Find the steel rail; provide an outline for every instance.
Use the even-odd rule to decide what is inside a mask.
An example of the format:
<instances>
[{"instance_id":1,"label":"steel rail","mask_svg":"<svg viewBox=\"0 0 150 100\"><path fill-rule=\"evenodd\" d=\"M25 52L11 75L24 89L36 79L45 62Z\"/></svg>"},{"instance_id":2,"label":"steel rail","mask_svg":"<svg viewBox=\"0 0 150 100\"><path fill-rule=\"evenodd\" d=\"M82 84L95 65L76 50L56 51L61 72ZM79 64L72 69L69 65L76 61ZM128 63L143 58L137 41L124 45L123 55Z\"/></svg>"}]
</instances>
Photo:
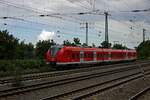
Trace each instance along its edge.
<instances>
[{"instance_id":1,"label":"steel rail","mask_svg":"<svg viewBox=\"0 0 150 100\"><path fill-rule=\"evenodd\" d=\"M107 87L105 87L100 90L95 91L90 93L84 94L83 94L80 96L75 97L71 100L80 100L89 96L96 94L96 93L104 91L118 86L124 84L128 82L130 82L137 79L142 78L143 78L143 75L138 75L140 76L137 75L136 77L130 78L124 81L119 82L115 84L111 85ZM150 75L150 72L146 73L148 74L144 74L146 75ZM129 75L129 77L130 77L130 76ZM107 84L107 83L106 82L106 84Z\"/></svg>"},{"instance_id":2,"label":"steel rail","mask_svg":"<svg viewBox=\"0 0 150 100\"><path fill-rule=\"evenodd\" d=\"M93 67L83 68L76 69L63 71L57 71L51 72L37 73L25 75L21 76L22 80L21 78L21 81L26 81L39 79L44 78L52 77L62 75L70 74L74 73L85 72L93 70L96 70L104 68L119 66L123 66L137 63L148 62L146 61L135 61L137 62L132 62L117 64L110 65L100 66ZM1 85L6 84L13 83L14 82L14 78L12 77L5 77L7 78L2 78L0 79L0 83Z\"/></svg>"},{"instance_id":3,"label":"steel rail","mask_svg":"<svg viewBox=\"0 0 150 100\"><path fill-rule=\"evenodd\" d=\"M123 68L120 69L120 68L117 70L112 70L108 72L98 73L93 74L91 75L83 76L72 78L72 81L70 78L69 80L67 79L56 82L52 82L49 86L49 83L38 84L30 86L24 87L20 87L16 88L3 91L1 91L0 97L2 97L15 94L22 93L29 91L31 91L44 88L50 87L58 85L60 85L64 84L78 81L82 80L86 80L91 78L98 77L111 74L119 72L122 72L127 71L133 69L138 69L138 66L137 68L135 64L133 67L133 64L132 66L128 67L130 66ZM44 85L44 86L41 85L45 84Z\"/></svg>"},{"instance_id":4,"label":"steel rail","mask_svg":"<svg viewBox=\"0 0 150 100\"><path fill-rule=\"evenodd\" d=\"M30 86L20 87L15 88L6 90L4 91L0 91L0 97L2 97L12 95L26 92L35 90L39 89L46 88L59 85L70 83L82 80L92 79L91 78L103 76L116 73L118 72L122 72L134 69L140 69L136 66L138 65L130 65L127 67L123 67L123 68L121 67L117 69L112 70L104 72L95 73L84 76L83 74L83 76L75 77L67 79L64 79L56 81L50 82L39 84L34 85ZM150 64L148 63L142 63L141 62L141 66L143 64L144 66L145 67L149 67L145 65Z\"/></svg>"},{"instance_id":5,"label":"steel rail","mask_svg":"<svg viewBox=\"0 0 150 100\"><path fill-rule=\"evenodd\" d=\"M135 100L146 92L150 90L150 86L147 87L133 96L130 98L128 99L131 100Z\"/></svg>"},{"instance_id":6,"label":"steel rail","mask_svg":"<svg viewBox=\"0 0 150 100\"><path fill-rule=\"evenodd\" d=\"M63 84L69 83L82 80L89 79L94 77L98 77L103 76L108 74L112 74L117 72L130 70L132 69L136 69L137 67L137 69L139 68L134 65L130 66L127 66L129 67L115 69L108 71L101 72L97 73L90 74L84 75L86 76L82 75L77 77L69 78L64 79L50 82L45 82L47 83L43 82L45 83L36 84L29 86L16 87L5 90L0 91L0 97L6 95L4 96L9 95L16 93L28 91L40 89L46 87L44 88L49 87L50 87ZM42 85L46 85L47 86L42 86ZM20 91L17 91L18 90Z\"/></svg>"},{"instance_id":7,"label":"steel rail","mask_svg":"<svg viewBox=\"0 0 150 100\"><path fill-rule=\"evenodd\" d=\"M45 83L46 82L39 84L37 84L29 86L16 87L5 90L0 91L0 97L5 95L8 94L6 95L13 94L9 92L13 91L16 91L13 93L17 92L19 92L15 90L17 90L24 89L29 88L29 90L27 89L28 92L32 86L33 87L38 87L39 90L40 88L37 86L48 84L52 84L47 86L53 86L60 85L64 84L78 81L82 80L86 80L91 78L98 77L106 75L111 74L118 72L125 71L133 69L137 69L135 68L139 69L135 66L128 66L130 67L126 67L121 69L120 68L111 70L109 71L100 72L91 74L83 75L71 78L68 78L54 81ZM43 86L42 88L44 88ZM36 88L34 88L36 89L38 89ZM21 92L23 90L20 91ZM25 89L24 91L26 91Z\"/></svg>"},{"instance_id":8,"label":"steel rail","mask_svg":"<svg viewBox=\"0 0 150 100\"><path fill-rule=\"evenodd\" d=\"M63 97L67 97L68 95L72 95L71 98L71 100L81 100L86 97L92 94L94 94L98 92L103 91L108 89L122 84L125 83L129 82L129 81L137 79L142 77L144 76L140 73L142 72L138 72L136 73L122 77L107 81L103 83L98 84L83 88L81 88L81 89L66 93L63 94L50 97L47 97L42 100L51 100L55 99L53 100ZM137 76L130 79L128 79L124 81L119 82L116 84L111 85L107 87L103 87L103 88L99 90L98 88L98 90L94 87L98 87L100 85L108 84L108 83L119 80L120 79L127 78L132 76L136 75L137 75ZM89 92L90 90L84 94L83 93L79 95L75 95L76 93L80 94L77 92L82 92L88 90L86 89L91 89L91 92ZM93 92L92 89L92 88L95 88ZM147 74L147 75L150 74L150 72L148 73ZM74 93L75 96L73 96Z\"/></svg>"}]
</instances>

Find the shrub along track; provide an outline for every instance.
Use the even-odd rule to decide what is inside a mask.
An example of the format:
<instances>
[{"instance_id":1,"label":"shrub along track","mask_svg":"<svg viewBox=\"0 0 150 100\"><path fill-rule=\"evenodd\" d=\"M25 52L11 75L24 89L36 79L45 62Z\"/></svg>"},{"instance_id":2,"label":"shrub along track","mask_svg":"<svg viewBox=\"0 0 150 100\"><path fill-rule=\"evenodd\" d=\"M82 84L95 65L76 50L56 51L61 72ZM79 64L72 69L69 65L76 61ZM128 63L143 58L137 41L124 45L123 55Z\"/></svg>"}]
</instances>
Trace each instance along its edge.
<instances>
[{"instance_id":1,"label":"shrub along track","mask_svg":"<svg viewBox=\"0 0 150 100\"><path fill-rule=\"evenodd\" d=\"M86 68L86 71L84 71L72 74L67 74L60 76L58 76L62 74L60 74L50 78L52 79L45 82L41 82L34 84L27 85L19 87L15 87L5 90L1 90L0 93L0 98L8 98L15 95L15 99L16 99L20 98L18 94L22 94L27 93L26 96L24 94L24 99L32 99L26 97L28 93L28 92L32 92L37 91L42 89L46 89L51 88L49 92L36 96L36 100L37 99L50 99L48 100L60 98L67 96L67 98L78 99L80 99L97 92L114 86L130 81L137 78L143 77L141 73L142 71L146 71L146 74L149 74L149 70L150 68L147 67L150 63L145 62L139 63L135 64L130 64L122 66L118 64L118 66L110 65L100 68L95 67L94 70L91 70L91 68ZM145 70L141 70L140 64L143 68L141 68ZM66 88L69 86L71 88ZM100 81L95 81L95 80L99 80ZM33 96L34 97L35 99L35 96ZM81 85L82 83L82 87Z\"/></svg>"}]
</instances>

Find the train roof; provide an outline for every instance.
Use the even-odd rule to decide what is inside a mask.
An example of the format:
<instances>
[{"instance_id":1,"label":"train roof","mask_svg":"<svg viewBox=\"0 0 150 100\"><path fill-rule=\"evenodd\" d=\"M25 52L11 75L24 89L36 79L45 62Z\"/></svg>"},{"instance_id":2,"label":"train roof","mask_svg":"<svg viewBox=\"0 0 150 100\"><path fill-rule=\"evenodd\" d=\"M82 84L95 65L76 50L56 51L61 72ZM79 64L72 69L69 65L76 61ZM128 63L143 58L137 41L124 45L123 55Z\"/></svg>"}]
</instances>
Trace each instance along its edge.
<instances>
[{"instance_id":1,"label":"train roof","mask_svg":"<svg viewBox=\"0 0 150 100\"><path fill-rule=\"evenodd\" d=\"M98 48L94 47L94 48L87 47L83 47L69 46L63 46L63 48L77 51L83 50L84 52L84 50L89 51L103 51L103 50L108 51L112 51L116 52L114 51L119 52L136 52L136 50L131 49L133 50L128 50L114 49L102 48Z\"/></svg>"}]
</instances>

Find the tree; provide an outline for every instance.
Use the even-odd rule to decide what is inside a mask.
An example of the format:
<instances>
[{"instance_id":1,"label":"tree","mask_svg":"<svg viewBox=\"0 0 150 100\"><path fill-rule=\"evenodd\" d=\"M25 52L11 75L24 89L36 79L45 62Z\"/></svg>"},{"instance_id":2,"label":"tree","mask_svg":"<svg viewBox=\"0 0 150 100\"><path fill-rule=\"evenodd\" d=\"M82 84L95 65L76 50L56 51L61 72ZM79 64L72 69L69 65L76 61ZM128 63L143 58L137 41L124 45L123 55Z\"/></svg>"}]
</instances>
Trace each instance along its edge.
<instances>
[{"instance_id":1,"label":"tree","mask_svg":"<svg viewBox=\"0 0 150 100\"><path fill-rule=\"evenodd\" d=\"M71 46L73 44L68 40L64 40L63 43L63 45L67 46Z\"/></svg>"},{"instance_id":2,"label":"tree","mask_svg":"<svg viewBox=\"0 0 150 100\"><path fill-rule=\"evenodd\" d=\"M138 56L140 59L145 59L150 58L150 40L146 40L148 41L145 41L139 44L137 48Z\"/></svg>"},{"instance_id":3,"label":"tree","mask_svg":"<svg viewBox=\"0 0 150 100\"><path fill-rule=\"evenodd\" d=\"M80 45L81 45L80 40L79 38L75 38L73 39L74 41L74 45L77 45L75 46Z\"/></svg>"},{"instance_id":4,"label":"tree","mask_svg":"<svg viewBox=\"0 0 150 100\"><path fill-rule=\"evenodd\" d=\"M2 31L0 31L0 59L22 59L33 58L34 47L33 44L29 43L30 44L25 44L24 41L19 42L19 39L15 38L13 35L9 34L10 33L6 30Z\"/></svg>"},{"instance_id":5,"label":"tree","mask_svg":"<svg viewBox=\"0 0 150 100\"><path fill-rule=\"evenodd\" d=\"M64 40L63 43L63 45L68 46L76 46L81 45L80 40L79 38L73 38L73 43L72 43L68 40Z\"/></svg>"},{"instance_id":6,"label":"tree","mask_svg":"<svg viewBox=\"0 0 150 100\"><path fill-rule=\"evenodd\" d=\"M14 37L13 36L12 34L11 36L7 30L3 30L5 31L0 31L0 59L12 59L16 58L16 47L18 46L18 42L20 40Z\"/></svg>"},{"instance_id":7,"label":"tree","mask_svg":"<svg viewBox=\"0 0 150 100\"><path fill-rule=\"evenodd\" d=\"M108 41L103 41L101 44L103 48L110 48L111 47L111 43L106 42Z\"/></svg>"},{"instance_id":8,"label":"tree","mask_svg":"<svg viewBox=\"0 0 150 100\"><path fill-rule=\"evenodd\" d=\"M112 48L115 49L129 49L127 47L122 45L123 44L114 44Z\"/></svg>"},{"instance_id":9,"label":"tree","mask_svg":"<svg viewBox=\"0 0 150 100\"><path fill-rule=\"evenodd\" d=\"M19 47L18 45L16 52L17 50L17 58L22 59L30 59L34 58L34 47L32 43L26 44L25 45L24 41L21 41L19 45Z\"/></svg>"},{"instance_id":10,"label":"tree","mask_svg":"<svg viewBox=\"0 0 150 100\"><path fill-rule=\"evenodd\" d=\"M92 47L96 47L94 43L92 43Z\"/></svg>"},{"instance_id":11,"label":"tree","mask_svg":"<svg viewBox=\"0 0 150 100\"><path fill-rule=\"evenodd\" d=\"M85 43L82 44L83 47L87 47L87 44Z\"/></svg>"},{"instance_id":12,"label":"tree","mask_svg":"<svg viewBox=\"0 0 150 100\"><path fill-rule=\"evenodd\" d=\"M42 40L44 41L39 40L36 44L36 56L40 59L44 59L45 54L47 51L51 46L57 44L52 40Z\"/></svg>"}]
</instances>

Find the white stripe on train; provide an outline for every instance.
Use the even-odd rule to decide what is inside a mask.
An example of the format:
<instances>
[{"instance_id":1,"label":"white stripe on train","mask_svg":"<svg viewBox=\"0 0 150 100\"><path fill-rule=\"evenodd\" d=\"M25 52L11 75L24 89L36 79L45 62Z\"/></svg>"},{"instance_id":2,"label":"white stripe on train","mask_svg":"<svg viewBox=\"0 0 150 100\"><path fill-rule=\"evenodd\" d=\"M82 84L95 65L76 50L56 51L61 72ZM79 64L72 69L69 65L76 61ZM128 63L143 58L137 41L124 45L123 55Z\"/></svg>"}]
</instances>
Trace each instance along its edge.
<instances>
[{"instance_id":1,"label":"white stripe on train","mask_svg":"<svg viewBox=\"0 0 150 100\"><path fill-rule=\"evenodd\" d=\"M94 63L107 62L112 62L123 61L136 60L135 58L129 58L127 59L119 59L113 60L115 59L111 60L107 60L95 61L89 61L75 62L58 62L55 64L60 65L74 64L89 64L93 63L94 65Z\"/></svg>"}]
</instances>

